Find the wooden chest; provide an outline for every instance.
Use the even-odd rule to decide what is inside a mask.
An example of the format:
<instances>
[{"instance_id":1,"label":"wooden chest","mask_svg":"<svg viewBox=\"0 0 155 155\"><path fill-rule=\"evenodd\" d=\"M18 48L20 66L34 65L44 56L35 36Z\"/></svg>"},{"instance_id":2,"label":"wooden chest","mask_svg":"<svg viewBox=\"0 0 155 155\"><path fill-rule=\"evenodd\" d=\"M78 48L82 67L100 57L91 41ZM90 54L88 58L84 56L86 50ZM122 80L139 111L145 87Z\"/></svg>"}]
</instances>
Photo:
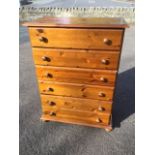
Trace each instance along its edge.
<instances>
[{"instance_id":1,"label":"wooden chest","mask_svg":"<svg viewBox=\"0 0 155 155\"><path fill-rule=\"evenodd\" d=\"M124 31L127 26L123 19L117 18L60 18L44 17L44 18L31 22L26 23L23 25L28 26L34 61L42 105L42 114L41 119L45 121L53 121L64 122L103 128L109 131L112 129L112 108L115 85L118 69L124 33Z\"/></svg>"}]
</instances>

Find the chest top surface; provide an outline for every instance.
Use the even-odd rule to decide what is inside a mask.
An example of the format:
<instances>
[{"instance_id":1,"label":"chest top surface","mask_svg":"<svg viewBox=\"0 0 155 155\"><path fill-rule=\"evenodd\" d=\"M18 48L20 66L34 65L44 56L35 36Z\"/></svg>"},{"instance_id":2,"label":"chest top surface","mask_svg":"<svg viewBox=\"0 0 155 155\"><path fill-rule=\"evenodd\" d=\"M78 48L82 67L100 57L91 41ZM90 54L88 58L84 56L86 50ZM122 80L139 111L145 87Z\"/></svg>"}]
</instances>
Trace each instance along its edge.
<instances>
[{"instance_id":1,"label":"chest top surface","mask_svg":"<svg viewBox=\"0 0 155 155\"><path fill-rule=\"evenodd\" d=\"M125 22L123 18L83 18L77 17L67 18L53 17L49 17L47 16L33 21L27 22L23 24L24 26L33 27L64 27L81 28L124 28L128 27L127 23Z\"/></svg>"}]
</instances>

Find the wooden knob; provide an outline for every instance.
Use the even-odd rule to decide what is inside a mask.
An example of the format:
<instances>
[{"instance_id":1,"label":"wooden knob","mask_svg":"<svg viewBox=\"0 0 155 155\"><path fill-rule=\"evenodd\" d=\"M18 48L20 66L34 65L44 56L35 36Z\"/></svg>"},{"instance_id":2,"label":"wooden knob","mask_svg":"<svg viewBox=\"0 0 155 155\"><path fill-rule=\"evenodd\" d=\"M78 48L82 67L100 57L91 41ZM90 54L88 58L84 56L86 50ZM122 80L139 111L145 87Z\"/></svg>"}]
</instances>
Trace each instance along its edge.
<instances>
[{"instance_id":1,"label":"wooden knob","mask_svg":"<svg viewBox=\"0 0 155 155\"><path fill-rule=\"evenodd\" d=\"M103 59L102 58L101 63L106 65L110 63L109 62L107 59Z\"/></svg>"},{"instance_id":2,"label":"wooden knob","mask_svg":"<svg viewBox=\"0 0 155 155\"><path fill-rule=\"evenodd\" d=\"M105 93L101 92L99 92L98 96L101 97L105 97L106 96Z\"/></svg>"},{"instance_id":3,"label":"wooden knob","mask_svg":"<svg viewBox=\"0 0 155 155\"><path fill-rule=\"evenodd\" d=\"M51 92L55 91L54 90L54 89L49 87L47 90Z\"/></svg>"},{"instance_id":4,"label":"wooden knob","mask_svg":"<svg viewBox=\"0 0 155 155\"><path fill-rule=\"evenodd\" d=\"M44 41L44 37L39 37L39 41L43 42Z\"/></svg>"},{"instance_id":5,"label":"wooden knob","mask_svg":"<svg viewBox=\"0 0 155 155\"><path fill-rule=\"evenodd\" d=\"M51 101L50 101L47 103L51 106L55 106L57 104L55 102Z\"/></svg>"},{"instance_id":6,"label":"wooden knob","mask_svg":"<svg viewBox=\"0 0 155 155\"><path fill-rule=\"evenodd\" d=\"M43 33L44 32L43 29L38 29L36 30L40 33Z\"/></svg>"},{"instance_id":7,"label":"wooden knob","mask_svg":"<svg viewBox=\"0 0 155 155\"><path fill-rule=\"evenodd\" d=\"M52 78L54 76L50 73L47 73L46 76L48 78Z\"/></svg>"},{"instance_id":8,"label":"wooden knob","mask_svg":"<svg viewBox=\"0 0 155 155\"><path fill-rule=\"evenodd\" d=\"M103 82L107 82L107 79L103 77L102 77L99 79Z\"/></svg>"},{"instance_id":9,"label":"wooden knob","mask_svg":"<svg viewBox=\"0 0 155 155\"><path fill-rule=\"evenodd\" d=\"M99 118L97 118L96 121L98 123L102 123L102 120Z\"/></svg>"},{"instance_id":10,"label":"wooden knob","mask_svg":"<svg viewBox=\"0 0 155 155\"><path fill-rule=\"evenodd\" d=\"M101 106L99 106L98 109L98 111L102 112L105 111L105 108Z\"/></svg>"},{"instance_id":11,"label":"wooden knob","mask_svg":"<svg viewBox=\"0 0 155 155\"><path fill-rule=\"evenodd\" d=\"M108 38L104 38L103 41L105 44L108 44L110 40Z\"/></svg>"},{"instance_id":12,"label":"wooden knob","mask_svg":"<svg viewBox=\"0 0 155 155\"><path fill-rule=\"evenodd\" d=\"M45 56L43 56L42 59L44 61L48 61L49 58Z\"/></svg>"},{"instance_id":13,"label":"wooden knob","mask_svg":"<svg viewBox=\"0 0 155 155\"><path fill-rule=\"evenodd\" d=\"M50 116L56 116L56 112L50 112Z\"/></svg>"},{"instance_id":14,"label":"wooden knob","mask_svg":"<svg viewBox=\"0 0 155 155\"><path fill-rule=\"evenodd\" d=\"M46 43L48 41L47 38L43 37L39 37L39 41L41 42L45 42Z\"/></svg>"}]
</instances>

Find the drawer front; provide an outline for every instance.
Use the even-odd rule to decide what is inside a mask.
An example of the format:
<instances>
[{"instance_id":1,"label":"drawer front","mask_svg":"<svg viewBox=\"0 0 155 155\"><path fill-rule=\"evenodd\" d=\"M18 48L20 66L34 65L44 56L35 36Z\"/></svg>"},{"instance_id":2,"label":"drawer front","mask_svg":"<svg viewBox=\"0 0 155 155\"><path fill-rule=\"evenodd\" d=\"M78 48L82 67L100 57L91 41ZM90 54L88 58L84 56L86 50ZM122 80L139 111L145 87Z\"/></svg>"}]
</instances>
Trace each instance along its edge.
<instances>
[{"instance_id":1,"label":"drawer front","mask_svg":"<svg viewBox=\"0 0 155 155\"><path fill-rule=\"evenodd\" d=\"M114 88L112 87L98 86L78 84L55 82L39 82L40 92L40 93L45 94L61 96L72 97L84 98L95 99L102 100L111 101L113 97L113 92Z\"/></svg>"},{"instance_id":2,"label":"drawer front","mask_svg":"<svg viewBox=\"0 0 155 155\"><path fill-rule=\"evenodd\" d=\"M32 46L39 47L47 47L64 48L68 48L87 49L107 49L120 50L121 46L122 39L123 35L123 30L109 29L77 29L53 28L34 28L30 27L29 30L31 41Z\"/></svg>"},{"instance_id":3,"label":"drawer front","mask_svg":"<svg viewBox=\"0 0 155 155\"><path fill-rule=\"evenodd\" d=\"M115 83L116 71L97 70L90 69L86 69L68 68L51 67L43 66L36 66L36 73L39 80L48 81L68 82L74 83L89 84L105 85L114 86Z\"/></svg>"},{"instance_id":4,"label":"drawer front","mask_svg":"<svg viewBox=\"0 0 155 155\"><path fill-rule=\"evenodd\" d=\"M112 69L114 70L118 68L119 57L120 53L119 52L105 51L86 50L73 50L57 49L53 49L37 48L33 48L33 53L34 63L37 65L45 65L62 67L66 67L85 68L108 69Z\"/></svg>"},{"instance_id":5,"label":"drawer front","mask_svg":"<svg viewBox=\"0 0 155 155\"><path fill-rule=\"evenodd\" d=\"M64 119L64 118L68 119L72 119L76 121L77 120L85 121L91 123L96 123L108 125L110 120L110 114L104 113L100 114L102 113L95 114L97 113L87 112L77 111L66 109L57 108L49 110L48 108L44 107L43 108L43 115L47 116L45 117L50 117L52 119L56 119L54 118L60 119Z\"/></svg>"},{"instance_id":6,"label":"drawer front","mask_svg":"<svg viewBox=\"0 0 155 155\"><path fill-rule=\"evenodd\" d=\"M67 109L76 111L91 112L99 114L97 113L106 113L110 114L111 112L112 104L111 102L95 100L88 99L84 99L68 97L55 96L49 95L41 95L42 105L43 108L49 110L53 110L59 108L63 109Z\"/></svg>"}]
</instances>

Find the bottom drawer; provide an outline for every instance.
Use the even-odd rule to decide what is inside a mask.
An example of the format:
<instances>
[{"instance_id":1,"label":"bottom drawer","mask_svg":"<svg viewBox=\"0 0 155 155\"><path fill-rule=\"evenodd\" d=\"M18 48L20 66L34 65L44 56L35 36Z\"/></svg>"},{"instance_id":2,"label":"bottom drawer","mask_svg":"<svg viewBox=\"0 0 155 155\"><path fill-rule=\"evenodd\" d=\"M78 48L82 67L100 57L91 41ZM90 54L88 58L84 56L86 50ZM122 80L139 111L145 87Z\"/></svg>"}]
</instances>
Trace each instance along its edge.
<instances>
[{"instance_id":1,"label":"bottom drawer","mask_svg":"<svg viewBox=\"0 0 155 155\"><path fill-rule=\"evenodd\" d=\"M66 119L71 120L76 122L77 121L81 121L86 123L93 124L108 125L110 121L110 116L112 115L108 114L98 114L98 115L94 113L85 112L75 111L63 109L56 109L58 110L54 109L56 110L44 110L43 113L44 117L47 117L48 120L52 120L54 119L61 120Z\"/></svg>"}]
</instances>

